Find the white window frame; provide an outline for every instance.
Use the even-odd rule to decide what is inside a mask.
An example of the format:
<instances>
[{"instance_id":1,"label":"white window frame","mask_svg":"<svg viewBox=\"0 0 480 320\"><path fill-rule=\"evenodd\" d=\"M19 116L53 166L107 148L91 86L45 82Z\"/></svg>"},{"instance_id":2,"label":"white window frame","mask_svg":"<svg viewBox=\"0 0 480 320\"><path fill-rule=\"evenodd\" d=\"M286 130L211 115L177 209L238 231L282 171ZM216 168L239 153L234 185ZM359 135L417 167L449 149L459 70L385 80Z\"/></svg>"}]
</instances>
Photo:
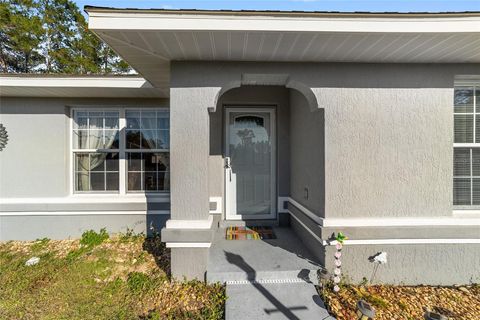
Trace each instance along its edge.
<instances>
[{"instance_id":1,"label":"white window frame","mask_svg":"<svg viewBox=\"0 0 480 320\"><path fill-rule=\"evenodd\" d=\"M121 150L123 150L123 160L125 168L124 182L123 184L125 188L125 192L133 194L136 193L148 193L146 194L155 193L164 193L169 191L142 190L134 190L128 191L128 171L126 155L128 153L142 153L140 154L149 153L169 153L171 149L145 149L141 148L137 149L126 149L126 130L121 130L119 131L123 131L123 136L124 134L123 140L125 144L120 143ZM132 110L141 112L150 109L148 108L140 108L142 107L132 108L126 107L123 111L123 121L125 122L123 128L126 129L126 117L125 113L127 110L130 111ZM151 111L157 111L161 110L161 108L151 108ZM144 182L142 178L142 186ZM121 153L119 158L122 158ZM164 128L160 130L165 130Z\"/></svg>"},{"instance_id":2,"label":"white window frame","mask_svg":"<svg viewBox=\"0 0 480 320\"><path fill-rule=\"evenodd\" d=\"M170 111L169 107L153 106L104 106L100 105L88 106L77 105L70 107L69 136L69 150L70 164L69 169L70 175L70 195L79 196L85 195L89 196L96 195L103 196L107 195L134 196L147 194L158 195L165 195L170 193L170 191L154 190L127 191L127 174L128 176L126 153L133 152L170 153L170 144L168 149L126 149L126 110L134 110ZM75 149L73 142L74 136L73 132L75 119L74 120L75 112L86 111L119 112L119 148L110 150L113 153L118 152L119 156L119 191L75 191L76 176L75 171L75 160L74 153L79 152L91 153L97 151L97 149Z\"/></svg>"},{"instance_id":3,"label":"white window frame","mask_svg":"<svg viewBox=\"0 0 480 320\"><path fill-rule=\"evenodd\" d=\"M471 150L473 148L480 148L480 141L476 143L476 128L477 112L477 108L480 108L480 101L477 101L476 90L480 90L480 79L473 78L469 79L456 80L454 83L454 90L458 87L473 87L473 113L456 113L453 104L453 117L456 115L473 115L473 143L456 143L453 137L453 151L457 148L467 148ZM471 181L470 186L470 205L453 205L454 213L458 213L460 214L466 212L479 213L480 205L473 204L473 184ZM473 179L472 162L472 153L470 150L470 176L465 176L465 178ZM461 178L464 176L457 176L453 175L452 180L452 188L453 186L453 179L457 178ZM453 129L455 129L455 122L453 125ZM453 158L452 160L452 167L453 165ZM453 195L453 188L452 190L452 197ZM480 111L478 115L480 117Z\"/></svg>"}]
</instances>

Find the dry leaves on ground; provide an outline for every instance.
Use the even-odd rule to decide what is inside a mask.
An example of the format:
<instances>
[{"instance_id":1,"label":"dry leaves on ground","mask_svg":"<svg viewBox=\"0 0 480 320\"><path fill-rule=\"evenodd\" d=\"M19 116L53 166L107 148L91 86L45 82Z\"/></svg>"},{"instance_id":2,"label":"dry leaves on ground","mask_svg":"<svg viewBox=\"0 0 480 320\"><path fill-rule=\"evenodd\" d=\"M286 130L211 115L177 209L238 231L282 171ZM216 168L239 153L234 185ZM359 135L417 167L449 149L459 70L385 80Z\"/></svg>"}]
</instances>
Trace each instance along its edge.
<instances>
[{"instance_id":1,"label":"dry leaves on ground","mask_svg":"<svg viewBox=\"0 0 480 320\"><path fill-rule=\"evenodd\" d=\"M425 308L432 311L440 313L446 316L450 319L461 320L467 320L480 319L480 285L476 285L457 287L410 286L389 286L385 285L365 286L357 286L347 285L337 294L328 289L323 291L324 297L333 315L340 320L344 320L357 319L356 312L356 304L358 300L363 299L373 305L376 311L376 320L406 319L411 320L423 319Z\"/></svg>"}]
</instances>

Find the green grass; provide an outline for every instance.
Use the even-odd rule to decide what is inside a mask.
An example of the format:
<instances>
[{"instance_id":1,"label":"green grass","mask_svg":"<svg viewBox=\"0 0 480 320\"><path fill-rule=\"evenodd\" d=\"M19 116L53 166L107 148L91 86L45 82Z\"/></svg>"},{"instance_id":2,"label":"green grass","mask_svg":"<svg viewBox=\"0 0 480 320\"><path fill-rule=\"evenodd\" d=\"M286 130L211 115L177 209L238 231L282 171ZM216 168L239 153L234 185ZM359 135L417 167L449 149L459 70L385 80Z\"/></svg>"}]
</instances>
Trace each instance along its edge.
<instances>
[{"instance_id":1,"label":"green grass","mask_svg":"<svg viewBox=\"0 0 480 320\"><path fill-rule=\"evenodd\" d=\"M80 244L83 246L88 247L93 247L99 245L103 242L109 238L109 236L105 228L102 228L98 233L93 230L89 230L84 232L80 240Z\"/></svg>"},{"instance_id":2,"label":"green grass","mask_svg":"<svg viewBox=\"0 0 480 320\"><path fill-rule=\"evenodd\" d=\"M159 238L146 238L142 236L124 235L110 239L106 232L92 232L85 232L81 240L73 241L59 241L43 239L28 243L22 242L0 243L0 319L168 319L222 319L225 299L224 287L220 285L207 285L199 281L181 282L171 281L168 276L169 264L169 253ZM40 257L40 262L33 266L25 266L25 261L34 256Z\"/></svg>"}]
</instances>

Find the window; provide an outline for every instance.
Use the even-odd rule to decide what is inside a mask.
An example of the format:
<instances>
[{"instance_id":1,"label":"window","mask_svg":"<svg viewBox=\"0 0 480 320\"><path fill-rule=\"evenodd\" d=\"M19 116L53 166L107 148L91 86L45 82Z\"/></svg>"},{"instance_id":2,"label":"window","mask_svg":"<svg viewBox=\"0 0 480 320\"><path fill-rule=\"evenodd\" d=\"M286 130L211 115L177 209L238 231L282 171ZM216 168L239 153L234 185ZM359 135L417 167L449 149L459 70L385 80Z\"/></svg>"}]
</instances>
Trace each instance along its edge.
<instances>
[{"instance_id":1,"label":"window","mask_svg":"<svg viewBox=\"0 0 480 320\"><path fill-rule=\"evenodd\" d=\"M115 192L119 193L134 192L160 192L169 190L169 112L164 109L141 109L101 110L75 110L73 112L73 148L74 170L74 192Z\"/></svg>"},{"instance_id":2,"label":"window","mask_svg":"<svg viewBox=\"0 0 480 320\"><path fill-rule=\"evenodd\" d=\"M126 154L128 175L127 180L128 191L157 191L168 190L169 180L168 163L169 165L169 153L159 151L169 150L169 122L168 113L161 111L139 110L126 110Z\"/></svg>"},{"instance_id":3,"label":"window","mask_svg":"<svg viewBox=\"0 0 480 320\"><path fill-rule=\"evenodd\" d=\"M454 178L453 185L453 205L480 205L480 84L467 85L456 86L454 93L454 148L453 171Z\"/></svg>"}]
</instances>

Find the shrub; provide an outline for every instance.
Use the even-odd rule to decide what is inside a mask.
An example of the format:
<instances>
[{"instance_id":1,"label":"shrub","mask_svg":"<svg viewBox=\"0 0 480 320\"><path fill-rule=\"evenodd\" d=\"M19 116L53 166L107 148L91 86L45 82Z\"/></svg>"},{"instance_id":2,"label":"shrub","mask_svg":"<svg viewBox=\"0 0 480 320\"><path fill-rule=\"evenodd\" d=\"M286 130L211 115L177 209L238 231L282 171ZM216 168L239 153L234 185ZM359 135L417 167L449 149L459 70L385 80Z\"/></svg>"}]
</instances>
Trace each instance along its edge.
<instances>
[{"instance_id":1,"label":"shrub","mask_svg":"<svg viewBox=\"0 0 480 320\"><path fill-rule=\"evenodd\" d=\"M93 230L89 230L84 232L82 235L80 242L81 245L89 247L93 247L101 244L101 243L109 238L109 236L105 228L102 228L98 233Z\"/></svg>"}]
</instances>

